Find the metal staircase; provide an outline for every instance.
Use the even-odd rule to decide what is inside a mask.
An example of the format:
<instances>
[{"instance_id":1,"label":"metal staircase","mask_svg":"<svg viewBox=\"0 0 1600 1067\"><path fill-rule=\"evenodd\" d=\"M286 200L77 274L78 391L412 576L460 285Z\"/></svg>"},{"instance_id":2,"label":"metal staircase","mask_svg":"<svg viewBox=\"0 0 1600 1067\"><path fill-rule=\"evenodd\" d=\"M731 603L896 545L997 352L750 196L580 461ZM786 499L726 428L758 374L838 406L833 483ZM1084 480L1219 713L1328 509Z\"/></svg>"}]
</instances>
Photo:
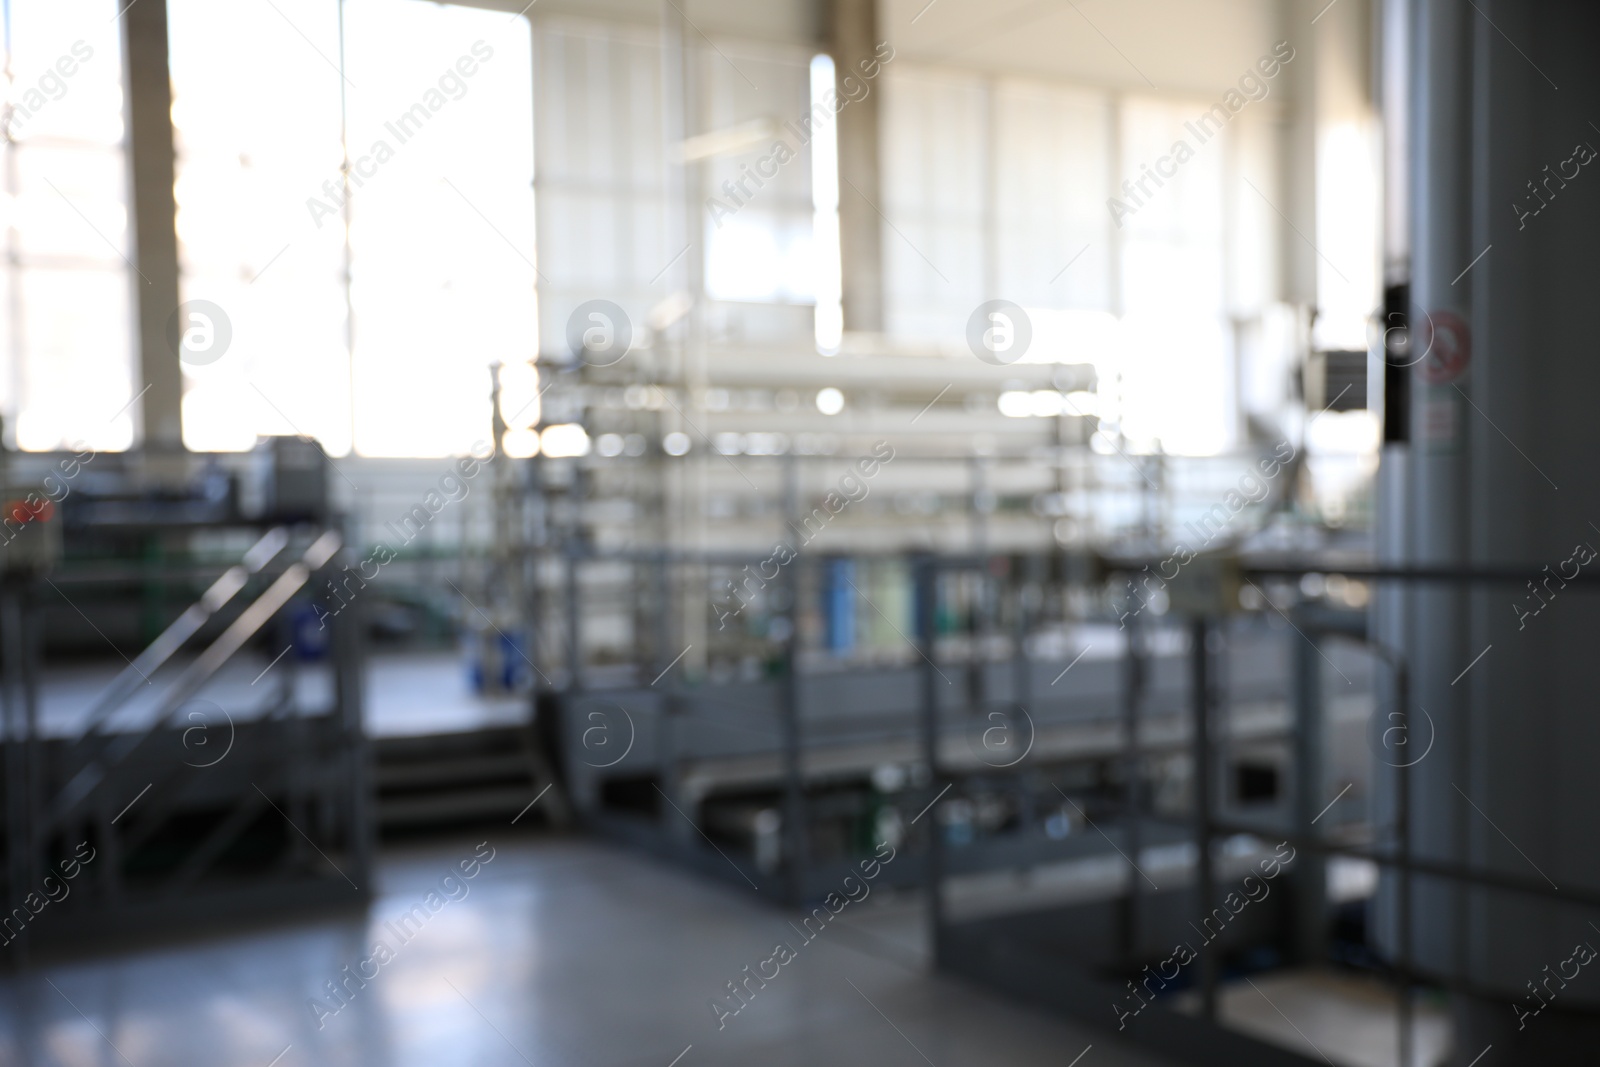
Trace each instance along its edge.
<instances>
[{"instance_id":1,"label":"metal staircase","mask_svg":"<svg viewBox=\"0 0 1600 1067\"><path fill-rule=\"evenodd\" d=\"M365 901L373 850L368 751L361 724L360 600L332 618L328 663L308 679L292 656L243 684L250 671L239 655L287 623L284 610L338 559L343 539L335 529L306 526L271 528L114 679L70 732L40 722L37 613L71 596L42 572L0 575L0 696L5 838L0 950L18 961L29 948L194 923L245 913Z\"/></svg>"},{"instance_id":2,"label":"metal staircase","mask_svg":"<svg viewBox=\"0 0 1600 1067\"><path fill-rule=\"evenodd\" d=\"M485 821L506 824L515 820L524 826L539 823L563 829L570 821L565 794L554 777L535 731L528 724L461 732L375 739L374 743L376 817L380 831L387 834ZM539 807L529 810L536 799Z\"/></svg>"}]
</instances>

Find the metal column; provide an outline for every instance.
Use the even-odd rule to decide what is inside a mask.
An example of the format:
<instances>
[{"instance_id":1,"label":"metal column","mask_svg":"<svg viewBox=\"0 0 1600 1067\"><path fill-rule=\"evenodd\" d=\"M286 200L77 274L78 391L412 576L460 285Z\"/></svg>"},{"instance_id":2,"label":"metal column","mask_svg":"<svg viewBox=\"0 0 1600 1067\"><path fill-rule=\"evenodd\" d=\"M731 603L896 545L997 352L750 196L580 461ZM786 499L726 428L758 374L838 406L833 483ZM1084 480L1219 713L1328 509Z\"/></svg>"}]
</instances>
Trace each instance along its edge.
<instances>
[{"instance_id":1,"label":"metal column","mask_svg":"<svg viewBox=\"0 0 1600 1067\"><path fill-rule=\"evenodd\" d=\"M1296 611L1296 626L1304 639L1290 644L1296 715L1291 717L1294 770L1292 801L1293 825L1297 834L1310 839L1316 832L1313 825L1324 802L1325 787L1322 775L1324 739L1321 636L1301 611ZM1299 858L1292 873L1294 910L1293 955L1302 966L1322 963L1326 953L1326 861L1319 855L1308 854Z\"/></svg>"},{"instance_id":2,"label":"metal column","mask_svg":"<svg viewBox=\"0 0 1600 1067\"><path fill-rule=\"evenodd\" d=\"M789 894L791 903L800 904L806 897L806 875L809 869L808 831L802 759L801 701L799 671L799 569L803 561L797 557L786 570L784 588L790 620L789 632L784 643L782 714L785 783L784 800L784 828L788 854Z\"/></svg>"},{"instance_id":3,"label":"metal column","mask_svg":"<svg viewBox=\"0 0 1600 1067\"><path fill-rule=\"evenodd\" d=\"M1140 941L1140 922L1144 893L1144 882L1138 866L1143 841L1141 789L1143 772L1139 738L1141 705L1144 698L1148 665L1145 661L1141 625L1136 615L1127 619L1122 718L1124 745L1122 761L1124 777L1124 839L1130 863L1128 891L1123 900L1120 935L1124 962L1130 964L1138 957Z\"/></svg>"},{"instance_id":4,"label":"metal column","mask_svg":"<svg viewBox=\"0 0 1600 1067\"><path fill-rule=\"evenodd\" d=\"M926 871L931 956L936 967L942 963L941 933L944 922L943 886L944 846L934 805L944 789L938 756L938 671L935 660L937 609L938 571L932 556L920 556L913 561L913 578L916 595L917 646L923 662L921 694L922 716L921 727L924 753L928 774L929 807L924 812L929 820Z\"/></svg>"},{"instance_id":5,"label":"metal column","mask_svg":"<svg viewBox=\"0 0 1600 1067\"><path fill-rule=\"evenodd\" d=\"M1197 914L1208 914L1215 899L1215 876L1211 846L1213 789L1212 777L1211 710L1213 703L1213 684L1208 643L1212 628L1211 620L1199 616L1191 622L1191 654L1193 707L1194 817L1197 853ZM1216 1021L1218 971L1216 953L1207 947L1200 952L1202 1017L1211 1022Z\"/></svg>"}]
</instances>

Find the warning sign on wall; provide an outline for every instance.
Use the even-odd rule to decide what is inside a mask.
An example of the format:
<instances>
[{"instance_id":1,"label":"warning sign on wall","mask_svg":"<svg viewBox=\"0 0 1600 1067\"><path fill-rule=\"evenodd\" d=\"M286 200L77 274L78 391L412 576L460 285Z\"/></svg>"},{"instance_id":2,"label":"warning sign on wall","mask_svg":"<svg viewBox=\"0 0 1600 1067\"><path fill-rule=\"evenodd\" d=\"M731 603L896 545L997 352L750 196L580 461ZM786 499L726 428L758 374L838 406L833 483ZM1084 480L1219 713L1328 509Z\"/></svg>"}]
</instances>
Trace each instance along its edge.
<instances>
[{"instance_id":1,"label":"warning sign on wall","mask_svg":"<svg viewBox=\"0 0 1600 1067\"><path fill-rule=\"evenodd\" d=\"M1450 310L1435 310L1426 315L1422 330L1423 356L1419 362L1419 372L1425 382L1431 385L1444 385L1454 382L1465 370L1470 360L1471 352L1470 328L1461 316Z\"/></svg>"}]
</instances>

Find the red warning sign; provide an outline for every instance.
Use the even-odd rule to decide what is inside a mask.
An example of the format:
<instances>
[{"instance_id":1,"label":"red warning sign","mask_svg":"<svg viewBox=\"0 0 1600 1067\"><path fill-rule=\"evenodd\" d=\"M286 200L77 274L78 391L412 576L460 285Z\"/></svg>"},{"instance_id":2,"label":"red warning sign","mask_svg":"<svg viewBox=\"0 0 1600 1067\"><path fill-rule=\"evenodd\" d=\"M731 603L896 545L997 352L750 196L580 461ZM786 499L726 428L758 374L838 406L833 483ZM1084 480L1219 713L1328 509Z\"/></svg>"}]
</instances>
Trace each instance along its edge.
<instances>
[{"instance_id":1,"label":"red warning sign","mask_svg":"<svg viewBox=\"0 0 1600 1067\"><path fill-rule=\"evenodd\" d=\"M1427 314L1422 332L1424 354L1420 361L1419 370L1424 381L1431 385L1444 385L1455 381L1465 370L1470 360L1471 352L1470 328L1460 315L1448 310L1437 310Z\"/></svg>"}]
</instances>

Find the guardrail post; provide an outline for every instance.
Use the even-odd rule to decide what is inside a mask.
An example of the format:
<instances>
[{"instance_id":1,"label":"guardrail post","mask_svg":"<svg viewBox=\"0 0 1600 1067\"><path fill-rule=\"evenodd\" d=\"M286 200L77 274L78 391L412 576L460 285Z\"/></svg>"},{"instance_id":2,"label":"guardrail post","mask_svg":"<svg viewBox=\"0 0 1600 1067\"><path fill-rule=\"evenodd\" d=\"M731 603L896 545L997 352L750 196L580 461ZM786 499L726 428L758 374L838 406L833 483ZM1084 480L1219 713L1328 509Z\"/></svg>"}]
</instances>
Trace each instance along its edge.
<instances>
[{"instance_id":1,"label":"guardrail post","mask_svg":"<svg viewBox=\"0 0 1600 1067\"><path fill-rule=\"evenodd\" d=\"M928 843L925 866L931 953L935 967L942 963L941 935L944 922L943 878L944 868L944 845L934 804L944 788L938 755L938 671L935 659L937 610L938 572L932 556L920 555L913 560L913 573L916 607L916 643L923 662L921 694L921 728L924 756L928 774Z\"/></svg>"},{"instance_id":2,"label":"guardrail post","mask_svg":"<svg viewBox=\"0 0 1600 1067\"><path fill-rule=\"evenodd\" d=\"M1322 635L1303 611L1295 611L1296 625L1304 639L1291 641L1291 656L1294 704L1290 724L1294 758L1292 806L1294 833L1309 840L1316 835L1313 823L1318 819L1326 791L1323 772L1324 748L1324 727L1322 681ZM1292 875L1294 911L1293 945L1295 958L1303 965L1320 965L1326 954L1326 861L1323 856L1309 852L1297 860Z\"/></svg>"},{"instance_id":3,"label":"guardrail post","mask_svg":"<svg viewBox=\"0 0 1600 1067\"><path fill-rule=\"evenodd\" d=\"M1142 627L1136 615L1126 621L1122 720L1124 740L1122 761L1124 778L1124 798L1123 839L1129 856L1128 887L1123 900L1120 935L1124 963L1132 964L1138 958L1141 908L1145 882L1138 868L1143 839L1140 790L1143 775L1139 741L1140 711L1144 694L1147 669L1142 642Z\"/></svg>"},{"instance_id":4,"label":"guardrail post","mask_svg":"<svg viewBox=\"0 0 1600 1067\"><path fill-rule=\"evenodd\" d=\"M781 701L784 776L784 826L788 858L788 895L792 904L798 905L805 899L807 874L809 869L808 816L803 776L802 755L801 695L799 672L799 596L801 585L798 572L805 559L800 556L786 570L783 587L790 623L784 643Z\"/></svg>"},{"instance_id":5,"label":"guardrail post","mask_svg":"<svg viewBox=\"0 0 1600 1067\"><path fill-rule=\"evenodd\" d=\"M1210 655L1208 643L1212 628L1211 620L1202 615L1192 620L1191 639L1192 693L1193 701L1194 823L1197 851L1197 886L1198 912L1203 916L1209 913L1215 899L1215 877L1211 845L1214 788L1212 778L1211 710L1213 702ZM1200 951L1201 979L1201 1014L1204 1019L1215 1023L1217 1012L1217 951Z\"/></svg>"}]
</instances>

